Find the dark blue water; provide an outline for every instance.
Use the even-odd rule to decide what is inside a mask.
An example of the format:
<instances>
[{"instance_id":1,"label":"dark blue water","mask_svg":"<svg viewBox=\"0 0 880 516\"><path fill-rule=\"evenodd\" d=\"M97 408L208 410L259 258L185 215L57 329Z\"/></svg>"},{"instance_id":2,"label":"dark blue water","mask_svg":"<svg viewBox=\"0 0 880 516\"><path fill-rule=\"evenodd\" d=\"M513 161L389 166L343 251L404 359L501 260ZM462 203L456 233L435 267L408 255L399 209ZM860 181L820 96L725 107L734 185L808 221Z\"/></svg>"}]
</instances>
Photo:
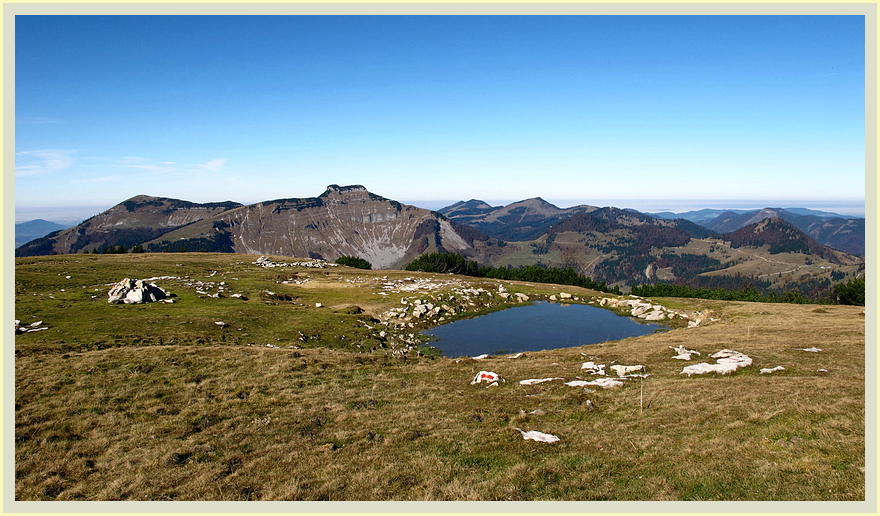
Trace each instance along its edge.
<instances>
[{"instance_id":1,"label":"dark blue water","mask_svg":"<svg viewBox=\"0 0 880 516\"><path fill-rule=\"evenodd\" d=\"M657 323L638 322L631 318L620 316L608 310L592 306L576 304L568 305L544 302L515 307L470 319L459 320L421 333L440 339L430 343L448 357L473 356L484 354L492 355L580 346L644 335L668 328Z\"/></svg>"}]
</instances>

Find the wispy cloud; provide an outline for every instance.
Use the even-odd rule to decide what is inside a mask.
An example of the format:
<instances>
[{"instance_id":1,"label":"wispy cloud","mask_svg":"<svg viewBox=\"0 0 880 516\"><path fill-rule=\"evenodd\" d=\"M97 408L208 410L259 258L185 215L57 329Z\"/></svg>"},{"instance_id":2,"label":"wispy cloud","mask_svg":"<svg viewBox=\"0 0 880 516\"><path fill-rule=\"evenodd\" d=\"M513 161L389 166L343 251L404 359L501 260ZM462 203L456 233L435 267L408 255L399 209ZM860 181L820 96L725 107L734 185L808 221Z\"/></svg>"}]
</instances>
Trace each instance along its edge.
<instances>
[{"instance_id":1,"label":"wispy cloud","mask_svg":"<svg viewBox=\"0 0 880 516\"><path fill-rule=\"evenodd\" d=\"M125 165L129 168L132 168L146 170L158 174L164 174L176 171L178 168L168 166L158 165L153 165L146 164L142 165Z\"/></svg>"},{"instance_id":2,"label":"wispy cloud","mask_svg":"<svg viewBox=\"0 0 880 516\"><path fill-rule=\"evenodd\" d=\"M131 168L145 170L157 174L164 174L176 171L177 167L169 166L175 164L172 162L160 162L160 164L152 164L148 158L127 156L118 158L117 163L127 168Z\"/></svg>"},{"instance_id":3,"label":"wispy cloud","mask_svg":"<svg viewBox=\"0 0 880 516\"><path fill-rule=\"evenodd\" d=\"M213 159L203 164L198 167L208 171L214 172L218 172L223 170L228 160L225 158L220 158L218 159Z\"/></svg>"},{"instance_id":4,"label":"wispy cloud","mask_svg":"<svg viewBox=\"0 0 880 516\"><path fill-rule=\"evenodd\" d=\"M115 159L116 164L126 168L142 170L155 174L166 174L175 172L188 173L202 173L206 172L215 173L224 171L228 159L224 158L211 159L204 163L188 164L175 161L157 161L147 158L135 156L124 156Z\"/></svg>"},{"instance_id":5,"label":"wispy cloud","mask_svg":"<svg viewBox=\"0 0 880 516\"><path fill-rule=\"evenodd\" d=\"M21 165L16 164L15 173L16 177L31 176L55 172L66 169L72 165L74 161L72 156L76 151L72 150L46 149L45 150L21 151L16 154L17 158L17 162L21 162Z\"/></svg>"}]
</instances>

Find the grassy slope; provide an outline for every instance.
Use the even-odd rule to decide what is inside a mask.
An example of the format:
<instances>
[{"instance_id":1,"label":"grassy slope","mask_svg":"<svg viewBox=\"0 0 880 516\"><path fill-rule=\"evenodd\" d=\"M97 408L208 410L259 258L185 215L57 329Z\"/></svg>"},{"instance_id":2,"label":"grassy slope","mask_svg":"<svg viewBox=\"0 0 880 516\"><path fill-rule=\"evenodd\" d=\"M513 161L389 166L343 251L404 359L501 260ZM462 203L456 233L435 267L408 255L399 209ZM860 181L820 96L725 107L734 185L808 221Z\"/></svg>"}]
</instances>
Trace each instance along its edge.
<instances>
[{"instance_id":1,"label":"grassy slope","mask_svg":"<svg viewBox=\"0 0 880 516\"><path fill-rule=\"evenodd\" d=\"M42 319L49 330L16 336L16 498L22 500L273 500L448 500L864 500L864 319L862 307L736 303L672 299L660 301L672 308L711 311L717 321L705 326L584 347L527 353L519 359L455 360L409 353L406 359L392 354L362 322L399 303L404 294L375 295L383 281L422 276L417 273L347 269L262 269L252 266L253 256L173 254L39 257L16 260L16 317L26 323ZM588 393L558 381L530 386L518 385L523 378L577 377L587 356L602 363L645 364L651 376L619 388ZM684 362L670 358L679 344L707 355L727 347L753 356L754 364L727 377L679 375ZM105 284L127 277L139 278L165 275L191 278L156 282L179 296L177 304L107 305ZM251 299L207 298L185 283L223 281ZM524 440L514 427L551 433L563 439L552 445ZM495 371L508 380L499 386L469 385L476 371ZM510 290L537 295L559 292L559 286L506 284ZM262 289L291 295L292 301L260 298ZM762 376L757 369L778 365L787 370ZM303 285L275 283L293 277L311 280ZM497 283L458 278L463 283L491 286ZM344 314L351 305L361 306L365 314ZM586 297L591 292L564 286L564 290ZM798 350L812 345L823 349L819 354ZM318 337L301 342L299 332Z\"/></svg>"}]
</instances>

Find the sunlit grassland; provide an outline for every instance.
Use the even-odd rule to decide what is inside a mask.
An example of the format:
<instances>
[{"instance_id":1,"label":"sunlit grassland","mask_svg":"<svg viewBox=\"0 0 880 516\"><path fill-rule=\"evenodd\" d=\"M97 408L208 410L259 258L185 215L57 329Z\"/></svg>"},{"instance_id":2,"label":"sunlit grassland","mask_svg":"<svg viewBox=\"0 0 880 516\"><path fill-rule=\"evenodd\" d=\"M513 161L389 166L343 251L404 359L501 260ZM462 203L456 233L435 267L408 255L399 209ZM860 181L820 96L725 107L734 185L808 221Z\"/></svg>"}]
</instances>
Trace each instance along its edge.
<instances>
[{"instance_id":1,"label":"sunlit grassland","mask_svg":"<svg viewBox=\"0 0 880 516\"><path fill-rule=\"evenodd\" d=\"M403 294L377 295L384 277L455 277L408 272L347 269L261 269L253 266L254 256L184 254L92 255L16 259L16 317L24 323L41 320L51 329L15 336L15 497L19 500L860 500L865 498L865 340L863 307L768 304L677 299L655 300L677 309L711 311L716 321L704 326L589 346L527 353L522 357L456 360L413 354L391 357L369 328L371 317L398 303ZM177 295L173 304L111 305L106 302L106 285L124 278L167 276L228 283L231 292L244 292L248 299L206 297L174 280L156 280ZM585 361L646 365L650 377L628 381L620 388L588 392L556 381L530 386L518 384L521 379L582 376L580 365ZM726 347L748 354L755 362L729 376L685 377L670 347L681 345L703 353L690 364ZM534 296L565 291L591 295L582 288L504 283ZM514 427L556 434L562 440L554 445L524 440ZM496 387L469 384L479 370L495 371L507 380ZM763 376L758 369L779 365L786 370ZM463 277L459 281L487 285L498 283ZM266 290L290 296L291 301L262 294ZM309 277L307 284L279 283ZM819 354L797 348L821 347Z\"/></svg>"}]
</instances>

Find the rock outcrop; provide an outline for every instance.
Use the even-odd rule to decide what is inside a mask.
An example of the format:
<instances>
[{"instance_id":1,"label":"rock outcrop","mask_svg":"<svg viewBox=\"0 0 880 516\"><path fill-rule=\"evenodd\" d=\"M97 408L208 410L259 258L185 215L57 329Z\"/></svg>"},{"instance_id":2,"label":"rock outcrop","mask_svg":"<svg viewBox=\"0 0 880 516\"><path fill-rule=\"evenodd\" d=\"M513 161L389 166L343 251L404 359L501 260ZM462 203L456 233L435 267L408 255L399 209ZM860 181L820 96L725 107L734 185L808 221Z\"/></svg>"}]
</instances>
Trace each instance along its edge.
<instances>
[{"instance_id":1,"label":"rock outcrop","mask_svg":"<svg viewBox=\"0 0 880 516\"><path fill-rule=\"evenodd\" d=\"M108 293L108 302L112 304L135 304L155 302L159 301L172 302L171 295L165 290L153 283L149 283L144 280L136 280L125 278L113 286Z\"/></svg>"},{"instance_id":2,"label":"rock outcrop","mask_svg":"<svg viewBox=\"0 0 880 516\"><path fill-rule=\"evenodd\" d=\"M680 374L685 374L689 377L694 374L704 374L712 372L720 374L730 374L734 372L739 368L746 367L752 364L752 358L740 352L726 349L720 351L709 356L717 359L715 364L702 363L691 365L684 367Z\"/></svg>"}]
</instances>

